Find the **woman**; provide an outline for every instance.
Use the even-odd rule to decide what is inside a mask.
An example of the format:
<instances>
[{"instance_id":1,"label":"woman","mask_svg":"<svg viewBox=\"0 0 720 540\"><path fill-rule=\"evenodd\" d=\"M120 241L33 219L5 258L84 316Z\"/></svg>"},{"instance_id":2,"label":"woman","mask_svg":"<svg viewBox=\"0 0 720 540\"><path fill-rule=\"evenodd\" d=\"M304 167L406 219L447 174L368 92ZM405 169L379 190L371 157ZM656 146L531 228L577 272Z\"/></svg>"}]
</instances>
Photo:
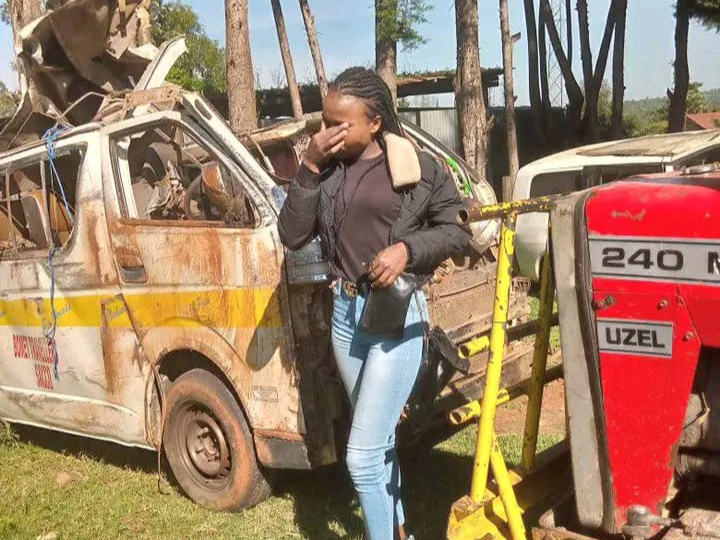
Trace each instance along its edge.
<instances>
[{"instance_id":1,"label":"woman","mask_svg":"<svg viewBox=\"0 0 720 540\"><path fill-rule=\"evenodd\" d=\"M313 137L296 178L291 185L278 222L281 241L290 249L299 249L319 233L324 251L335 274L332 343L338 369L353 406L353 418L347 449L347 465L362 507L368 540L392 540L394 530L399 540L405 540L403 507L400 498L400 472L395 446L395 429L422 363L427 307L421 291L417 292L407 312L403 338L391 340L359 330L358 324L369 289L390 287L402 272L411 272L426 280L443 260L467 246L471 233L455 221L462 204L457 189L441 165L427 154L419 154L403 135L388 86L372 70L356 67L345 70L331 83L323 107L323 129Z\"/></svg>"}]
</instances>

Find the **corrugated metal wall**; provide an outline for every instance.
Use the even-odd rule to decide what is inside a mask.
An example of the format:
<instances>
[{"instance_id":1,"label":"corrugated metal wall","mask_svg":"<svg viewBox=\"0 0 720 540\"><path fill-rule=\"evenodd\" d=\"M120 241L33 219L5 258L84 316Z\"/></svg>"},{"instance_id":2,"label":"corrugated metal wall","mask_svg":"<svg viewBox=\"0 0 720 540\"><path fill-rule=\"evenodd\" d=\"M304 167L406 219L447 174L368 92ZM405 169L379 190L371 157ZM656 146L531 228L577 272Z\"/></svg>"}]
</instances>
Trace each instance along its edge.
<instances>
[{"instance_id":1,"label":"corrugated metal wall","mask_svg":"<svg viewBox=\"0 0 720 540\"><path fill-rule=\"evenodd\" d=\"M460 143L457 116L457 111L453 108L437 108L435 109L405 109L399 111L399 115L404 119L413 123L437 139L446 146L454 151L459 153L460 149Z\"/></svg>"}]
</instances>

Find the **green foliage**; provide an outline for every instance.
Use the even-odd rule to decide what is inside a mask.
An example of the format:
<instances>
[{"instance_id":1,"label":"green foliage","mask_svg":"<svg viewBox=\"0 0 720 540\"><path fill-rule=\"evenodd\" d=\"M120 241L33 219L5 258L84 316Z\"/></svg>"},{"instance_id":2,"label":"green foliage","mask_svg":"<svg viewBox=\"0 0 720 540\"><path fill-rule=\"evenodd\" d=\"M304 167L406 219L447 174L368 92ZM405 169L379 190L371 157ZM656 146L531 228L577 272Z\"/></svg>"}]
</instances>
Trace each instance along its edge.
<instances>
[{"instance_id":1,"label":"green foliage","mask_svg":"<svg viewBox=\"0 0 720 540\"><path fill-rule=\"evenodd\" d=\"M0 21L4 22L6 24L10 24L9 4L10 0L4 0L2 4L1 6L0 4Z\"/></svg>"},{"instance_id":2,"label":"green foliage","mask_svg":"<svg viewBox=\"0 0 720 540\"><path fill-rule=\"evenodd\" d=\"M456 73L455 67L438 70L405 70L397 74L398 78L426 77L444 77L446 76L455 77Z\"/></svg>"},{"instance_id":3,"label":"green foliage","mask_svg":"<svg viewBox=\"0 0 720 540\"><path fill-rule=\"evenodd\" d=\"M597 108L598 110L599 128L600 140L606 140L611 138L612 129L612 89L607 83L603 83L599 95ZM658 130L667 128L667 120L663 128L659 125L651 125L652 121L642 124L635 114L628 114L627 110L624 110L622 126L622 130L625 135L631 137L653 133L658 133L663 132ZM640 131L649 130L647 133Z\"/></svg>"},{"instance_id":4,"label":"green foliage","mask_svg":"<svg viewBox=\"0 0 720 540\"><path fill-rule=\"evenodd\" d=\"M378 38L396 41L401 44L403 51L410 51L428 42L417 29L417 26L427 22L426 15L432 6L425 0L382 0L378 7Z\"/></svg>"},{"instance_id":5,"label":"green foliage","mask_svg":"<svg viewBox=\"0 0 720 540\"><path fill-rule=\"evenodd\" d=\"M630 114L625 116L624 121L628 126L629 128L627 133L628 137L638 137L648 135L662 134L667 132L669 123L667 117L663 118L661 114L656 114L648 118L641 118L635 115Z\"/></svg>"},{"instance_id":6,"label":"green foliage","mask_svg":"<svg viewBox=\"0 0 720 540\"><path fill-rule=\"evenodd\" d=\"M153 29L153 39L158 45L165 41L184 35L186 40L187 52L179 59L170 72L167 80L193 91L202 91L206 93L222 92L226 89L225 68L225 51L218 43L207 36L196 14L191 7L179 1L154 0L151 6Z\"/></svg>"},{"instance_id":7,"label":"green foliage","mask_svg":"<svg viewBox=\"0 0 720 540\"><path fill-rule=\"evenodd\" d=\"M687 101L687 113L712 112L712 108L702 90L702 83L696 82L692 82L689 86Z\"/></svg>"},{"instance_id":8,"label":"green foliage","mask_svg":"<svg viewBox=\"0 0 720 540\"><path fill-rule=\"evenodd\" d=\"M715 111L720 110L720 88L716 88L709 90L705 91L704 94L710 107Z\"/></svg>"},{"instance_id":9,"label":"green foliage","mask_svg":"<svg viewBox=\"0 0 720 540\"><path fill-rule=\"evenodd\" d=\"M688 7L691 18L700 22L709 29L713 29L720 32L720 0L688 0Z\"/></svg>"},{"instance_id":10,"label":"green foliage","mask_svg":"<svg viewBox=\"0 0 720 540\"><path fill-rule=\"evenodd\" d=\"M624 121L628 126L628 134L632 137L653 134L667 133L668 121L669 102L667 98L648 98L641 100L625 102L625 117ZM695 113L720 111L720 89L715 89L708 91L702 91L702 83L693 82L689 84L687 103L687 113L691 114Z\"/></svg>"},{"instance_id":11,"label":"green foliage","mask_svg":"<svg viewBox=\"0 0 720 540\"><path fill-rule=\"evenodd\" d=\"M0 118L4 118L12 116L17 107L19 97L17 93L9 90L4 83L0 81Z\"/></svg>"},{"instance_id":12,"label":"green foliage","mask_svg":"<svg viewBox=\"0 0 720 540\"><path fill-rule=\"evenodd\" d=\"M599 123L601 131L610 131L612 116L612 88L604 82L599 93L597 107Z\"/></svg>"},{"instance_id":13,"label":"green foliage","mask_svg":"<svg viewBox=\"0 0 720 540\"><path fill-rule=\"evenodd\" d=\"M691 82L688 88L686 113L691 114L705 112L709 112L711 108L702 90L702 83L696 82ZM664 98L660 107L656 110L652 116L653 122L659 127L663 125L667 128L670 104L668 99Z\"/></svg>"},{"instance_id":14,"label":"green foliage","mask_svg":"<svg viewBox=\"0 0 720 540\"><path fill-rule=\"evenodd\" d=\"M642 114L634 113L631 111L625 111L625 117L628 118L631 128L628 135L632 137L666 133L669 125L669 100L666 98L659 98L651 102L657 105L652 109L649 109Z\"/></svg>"},{"instance_id":15,"label":"green foliage","mask_svg":"<svg viewBox=\"0 0 720 540\"><path fill-rule=\"evenodd\" d=\"M0 447L5 446L9 447L14 446L18 444L18 438L17 434L13 431L11 425L5 421L0 420ZM2 520L0 520L0 532L2 532ZM0 538L4 538L1 534Z\"/></svg>"}]
</instances>

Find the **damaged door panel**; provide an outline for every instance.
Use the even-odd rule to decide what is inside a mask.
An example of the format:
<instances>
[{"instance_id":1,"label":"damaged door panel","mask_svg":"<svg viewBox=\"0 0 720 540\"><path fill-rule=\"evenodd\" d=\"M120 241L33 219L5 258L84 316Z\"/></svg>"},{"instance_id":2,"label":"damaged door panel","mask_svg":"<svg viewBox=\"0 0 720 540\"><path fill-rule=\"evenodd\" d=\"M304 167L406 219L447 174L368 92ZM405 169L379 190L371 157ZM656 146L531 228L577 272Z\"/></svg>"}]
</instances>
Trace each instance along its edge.
<instances>
[{"instance_id":1,"label":"damaged door panel","mask_svg":"<svg viewBox=\"0 0 720 540\"><path fill-rule=\"evenodd\" d=\"M15 224L14 230L3 244L0 265L0 350L5 361L0 363L0 407L4 416L13 420L120 441L144 439L143 400L131 403L124 394L128 389L121 381L137 369L132 366L114 362L104 354L106 333L103 323L103 298L117 290L117 274L109 259L110 249L104 216L102 192L94 182L92 171L99 169L98 135L70 138L57 146L52 163L42 147L23 153L10 163L3 163L2 215Z\"/></svg>"},{"instance_id":2,"label":"damaged door panel","mask_svg":"<svg viewBox=\"0 0 720 540\"><path fill-rule=\"evenodd\" d=\"M203 353L228 374L244 405L252 425L258 429L298 432L304 430L302 416L296 395L278 391L278 384L289 383L295 378L293 356L282 272L282 251L277 249L277 233L267 203L240 192L249 180L213 146L187 123L149 121L136 124L130 129L107 130L109 166L117 173L106 189L114 189L124 204L112 209L116 214L110 222L110 234L121 279L121 288L129 310L137 324L140 342L149 358L156 362L169 350L186 349ZM202 185L205 195L211 189L210 180L236 190L227 209L209 202L212 196L192 198ZM133 266L141 267L145 280L133 279Z\"/></svg>"}]
</instances>

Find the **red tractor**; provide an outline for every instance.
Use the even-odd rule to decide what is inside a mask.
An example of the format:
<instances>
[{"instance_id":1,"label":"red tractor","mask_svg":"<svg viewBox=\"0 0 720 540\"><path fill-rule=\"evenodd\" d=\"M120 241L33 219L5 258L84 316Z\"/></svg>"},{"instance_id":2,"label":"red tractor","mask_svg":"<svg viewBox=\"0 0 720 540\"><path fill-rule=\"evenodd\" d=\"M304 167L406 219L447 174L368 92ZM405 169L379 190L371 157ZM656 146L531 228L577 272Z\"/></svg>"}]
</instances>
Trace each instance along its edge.
<instances>
[{"instance_id":1,"label":"red tractor","mask_svg":"<svg viewBox=\"0 0 720 540\"><path fill-rule=\"evenodd\" d=\"M564 538L624 536L640 539L663 536L720 539L720 167L711 165L673 173L635 177L553 199L528 200L493 208L471 209L464 219L483 219L491 215L504 215L503 249L509 263L513 253L513 224L517 212L549 210L551 227L549 255L546 259L532 380L500 391L499 380L505 337L519 331L505 328L501 305L496 307L496 328L489 344L492 354L483 399L456 411L455 422L481 417L472 493L454 504L447 537L476 539L495 536L520 540L531 531L534 538ZM568 442L534 457L543 380L553 377L546 369L547 339L556 289L565 383ZM526 392L529 396L523 467L508 472L494 442L493 421L495 406ZM499 288L496 303L503 304L503 291Z\"/></svg>"}]
</instances>

